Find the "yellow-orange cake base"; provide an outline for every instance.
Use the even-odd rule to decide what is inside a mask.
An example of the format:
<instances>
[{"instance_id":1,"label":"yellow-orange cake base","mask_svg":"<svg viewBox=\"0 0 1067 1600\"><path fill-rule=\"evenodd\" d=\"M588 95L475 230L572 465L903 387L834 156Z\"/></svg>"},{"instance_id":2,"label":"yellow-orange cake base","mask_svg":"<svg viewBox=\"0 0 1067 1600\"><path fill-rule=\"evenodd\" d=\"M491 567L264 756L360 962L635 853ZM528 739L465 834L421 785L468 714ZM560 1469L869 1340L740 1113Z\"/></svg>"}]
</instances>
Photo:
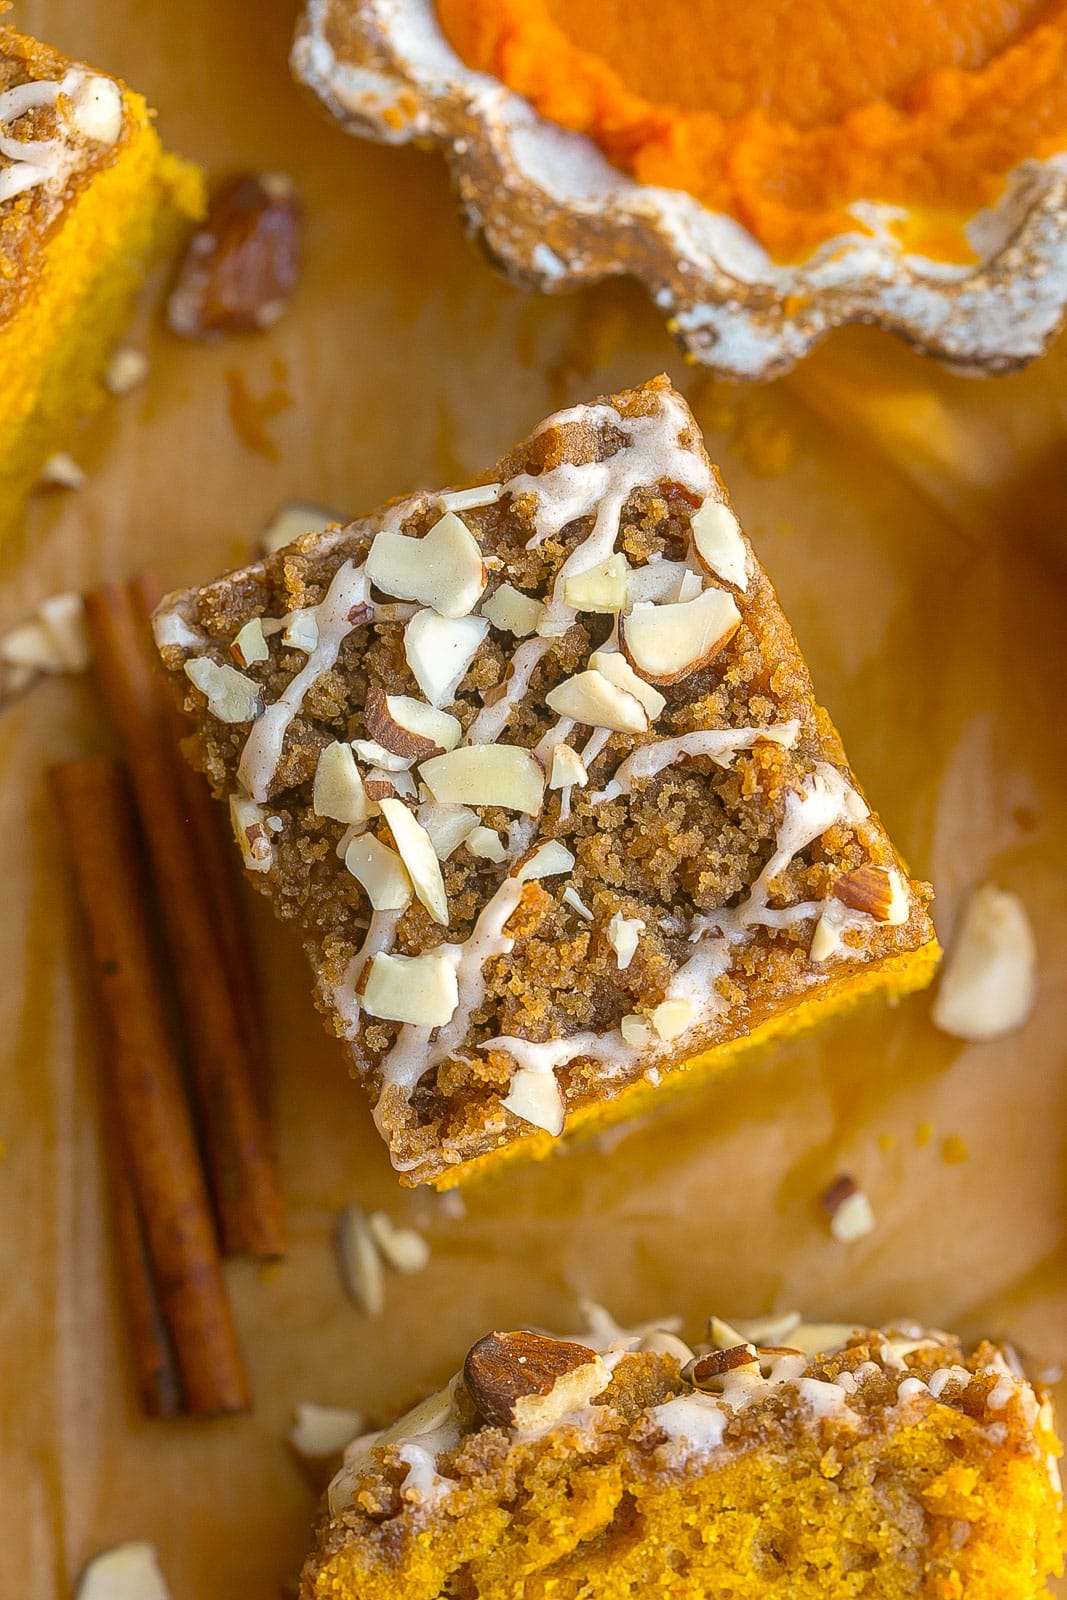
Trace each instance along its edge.
<instances>
[{"instance_id":1,"label":"yellow-orange cake base","mask_svg":"<svg viewBox=\"0 0 1067 1600\"><path fill-rule=\"evenodd\" d=\"M581 1343L525 1332L488 1334L473 1347L457 1380L385 1433L353 1442L333 1483L317 1550L305 1569L301 1600L647 1600L1031 1600L1060 1569L1058 1443L1050 1405L1005 1354L985 1343L969 1356L951 1336L912 1327L883 1331L806 1325L789 1316L732 1327L713 1318L700 1356L667 1331L614 1329Z\"/></svg>"},{"instance_id":2,"label":"yellow-orange cake base","mask_svg":"<svg viewBox=\"0 0 1067 1600\"><path fill-rule=\"evenodd\" d=\"M638 1119L668 1108L681 1096L704 1088L751 1052L802 1033L848 1011L869 998L894 1001L929 986L940 959L941 947L934 939L917 950L889 957L864 971L839 978L821 990L760 1023L747 1033L682 1062L654 1083L643 1079L624 1088L616 1097L577 1108L568 1118L566 1142L539 1131L502 1143L494 1150L445 1170L433 1182L439 1192L488 1177L526 1160L542 1160L565 1153L572 1142L595 1136L626 1121Z\"/></svg>"}]
</instances>

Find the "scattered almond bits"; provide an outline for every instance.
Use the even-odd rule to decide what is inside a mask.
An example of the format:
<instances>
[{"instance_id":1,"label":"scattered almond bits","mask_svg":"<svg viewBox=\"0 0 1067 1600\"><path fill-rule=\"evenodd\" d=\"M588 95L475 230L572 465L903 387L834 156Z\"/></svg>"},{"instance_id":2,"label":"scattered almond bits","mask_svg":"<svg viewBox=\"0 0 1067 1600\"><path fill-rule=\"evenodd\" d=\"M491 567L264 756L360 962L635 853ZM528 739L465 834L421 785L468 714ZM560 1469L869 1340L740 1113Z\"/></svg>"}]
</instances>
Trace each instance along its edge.
<instances>
[{"instance_id":1,"label":"scattered almond bits","mask_svg":"<svg viewBox=\"0 0 1067 1600\"><path fill-rule=\"evenodd\" d=\"M587 1347L525 1331L487 1334L470 1348L462 1371L467 1391L482 1417L492 1425L521 1429L540 1429L551 1425L573 1410L588 1403L611 1382L611 1372L597 1353Z\"/></svg>"},{"instance_id":2,"label":"scattered almond bits","mask_svg":"<svg viewBox=\"0 0 1067 1600\"><path fill-rule=\"evenodd\" d=\"M274 325L283 314L295 288L299 272L300 238L300 209L291 180L280 173L238 175L221 187L212 199L206 223L191 238L167 304L167 324L175 334L194 340L213 340L230 333L261 331Z\"/></svg>"},{"instance_id":3,"label":"scattered almond bits","mask_svg":"<svg viewBox=\"0 0 1067 1600\"><path fill-rule=\"evenodd\" d=\"M1037 951L1032 926L1024 905L1018 896L987 883L974 892L966 905L939 982L932 1012L933 1023L942 1031L968 1041L984 1041L1004 1036L1021 1028L1029 1016L1036 997Z\"/></svg>"},{"instance_id":4,"label":"scattered almond bits","mask_svg":"<svg viewBox=\"0 0 1067 1600\"><path fill-rule=\"evenodd\" d=\"M304 1459L314 1462L340 1455L348 1444L363 1432L363 1418L361 1413L348 1409L322 1406L307 1401L296 1405L294 1422L287 1435L288 1441L296 1453Z\"/></svg>"},{"instance_id":5,"label":"scattered almond bits","mask_svg":"<svg viewBox=\"0 0 1067 1600\"><path fill-rule=\"evenodd\" d=\"M141 1541L130 1541L105 1550L88 1563L83 1572L76 1591L76 1600L170 1600L170 1592L159 1565L156 1549L152 1544Z\"/></svg>"},{"instance_id":6,"label":"scattered almond bits","mask_svg":"<svg viewBox=\"0 0 1067 1600\"><path fill-rule=\"evenodd\" d=\"M42 465L38 481L38 487L44 489L57 488L77 491L84 488L88 481L87 473L68 452L56 452L47 458Z\"/></svg>"},{"instance_id":7,"label":"scattered almond bits","mask_svg":"<svg viewBox=\"0 0 1067 1600\"><path fill-rule=\"evenodd\" d=\"M819 1201L830 1219L830 1231L834 1238L843 1243L851 1243L871 1233L875 1225L875 1219L869 1198L849 1174L841 1174L822 1194Z\"/></svg>"},{"instance_id":8,"label":"scattered almond bits","mask_svg":"<svg viewBox=\"0 0 1067 1600\"><path fill-rule=\"evenodd\" d=\"M384 1275L381 1257L362 1210L356 1206L347 1206L340 1213L337 1221L336 1240L342 1282L351 1299L369 1317L379 1317L384 1307Z\"/></svg>"}]
</instances>

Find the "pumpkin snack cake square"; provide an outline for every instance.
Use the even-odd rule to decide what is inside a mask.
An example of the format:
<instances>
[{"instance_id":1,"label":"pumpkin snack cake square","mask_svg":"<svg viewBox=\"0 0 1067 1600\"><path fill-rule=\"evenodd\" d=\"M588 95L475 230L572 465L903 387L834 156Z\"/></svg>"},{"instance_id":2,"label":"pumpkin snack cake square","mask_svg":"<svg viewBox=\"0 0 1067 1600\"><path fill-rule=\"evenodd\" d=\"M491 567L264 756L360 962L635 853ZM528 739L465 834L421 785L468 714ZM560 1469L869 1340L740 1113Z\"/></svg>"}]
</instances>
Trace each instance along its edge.
<instances>
[{"instance_id":1,"label":"pumpkin snack cake square","mask_svg":"<svg viewBox=\"0 0 1067 1600\"><path fill-rule=\"evenodd\" d=\"M350 525L308 534L266 559L206 586L169 595L156 614L156 643L195 728L189 754L229 802L246 867L283 916L300 922L327 1022L345 1043L402 1181L447 1187L515 1157L546 1154L563 1131L598 1128L719 1071L744 1046L801 1028L874 991L893 997L927 983L938 958L925 885L913 881L862 793L774 593L728 503L685 401L664 380L550 417L472 487L401 498Z\"/></svg>"},{"instance_id":2,"label":"pumpkin snack cake square","mask_svg":"<svg viewBox=\"0 0 1067 1600\"><path fill-rule=\"evenodd\" d=\"M353 1440L329 1488L314 1549L303 1570L300 1600L444 1600L549 1599L804 1600L1033 1600L1062 1569L1057 1427L1050 1398L1026 1379L1013 1352L985 1342L969 1353L955 1337L912 1324L885 1330L804 1322L794 1313L734 1324L710 1318L707 1342L693 1349L661 1325L626 1331L592 1307L590 1332L564 1340L525 1330L488 1333L473 1345L451 1383L383 1431Z\"/></svg>"},{"instance_id":3,"label":"pumpkin snack cake square","mask_svg":"<svg viewBox=\"0 0 1067 1600\"><path fill-rule=\"evenodd\" d=\"M48 456L66 443L78 416L93 409L105 393L105 381L119 393L123 372L107 366L115 342L131 311L134 295L156 252L176 234L180 221L198 216L204 203L200 169L164 151L145 100L115 79L96 72L7 27L0 27L0 374L4 403L0 417L0 536L11 525Z\"/></svg>"}]
</instances>

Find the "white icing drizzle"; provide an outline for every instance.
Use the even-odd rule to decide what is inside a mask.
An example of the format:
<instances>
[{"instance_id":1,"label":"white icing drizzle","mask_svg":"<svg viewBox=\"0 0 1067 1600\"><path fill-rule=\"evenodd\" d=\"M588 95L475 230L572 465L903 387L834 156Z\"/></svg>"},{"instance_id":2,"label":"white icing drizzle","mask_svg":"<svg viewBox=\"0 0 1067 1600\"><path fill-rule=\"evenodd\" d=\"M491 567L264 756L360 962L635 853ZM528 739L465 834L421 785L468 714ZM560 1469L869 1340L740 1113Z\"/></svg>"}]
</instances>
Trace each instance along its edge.
<instances>
[{"instance_id":1,"label":"white icing drizzle","mask_svg":"<svg viewBox=\"0 0 1067 1600\"><path fill-rule=\"evenodd\" d=\"M302 705L305 696L321 676L334 665L343 642L355 628L369 620L372 611L367 607L369 587L364 568L355 566L350 559L337 570L322 601L311 610L317 630L317 641L304 666L294 677L278 699L263 712L253 726L241 756L237 776L244 788L256 801L265 801L280 759L286 733ZM355 621L349 614L357 611Z\"/></svg>"},{"instance_id":2,"label":"white icing drizzle","mask_svg":"<svg viewBox=\"0 0 1067 1600\"><path fill-rule=\"evenodd\" d=\"M584 766L588 769L600 754L612 737L612 730L604 728L594 728L579 753Z\"/></svg>"},{"instance_id":3,"label":"white icing drizzle","mask_svg":"<svg viewBox=\"0 0 1067 1600\"><path fill-rule=\"evenodd\" d=\"M535 496L535 531L527 546L533 549L574 521L593 516L593 529L560 566L538 635L522 642L515 652L501 699L480 711L467 733L469 743L490 742L497 739L524 696L539 662L578 613L564 599L567 581L607 560L614 551L622 511L634 490L666 480L676 482L703 498L711 491L711 474L701 455L681 445L680 436L688 419L673 396L661 393L650 416L623 418L611 405L579 406L545 419L534 435L573 423L601 422L625 435L625 443L607 459L579 464L564 461L541 475L519 474L505 484L505 493Z\"/></svg>"},{"instance_id":4,"label":"white icing drizzle","mask_svg":"<svg viewBox=\"0 0 1067 1600\"><path fill-rule=\"evenodd\" d=\"M359 983L364 971L375 955L391 949L402 912L398 910L373 911L364 940L347 967L342 982L331 991L329 998L345 1024L344 1037L351 1039L355 1037L361 1009L357 993Z\"/></svg>"},{"instance_id":5,"label":"white icing drizzle","mask_svg":"<svg viewBox=\"0 0 1067 1600\"><path fill-rule=\"evenodd\" d=\"M641 746L622 762L604 790L590 798L595 801L631 794L633 782L649 779L684 757L709 757L719 765L729 765L729 759L738 751L752 748L758 741L765 740L793 749L799 734L799 721L792 720L762 728L749 727L699 730L675 737L653 741Z\"/></svg>"},{"instance_id":6,"label":"white icing drizzle","mask_svg":"<svg viewBox=\"0 0 1067 1600\"><path fill-rule=\"evenodd\" d=\"M0 93L0 129L36 109L57 108L61 94L75 100L69 128L60 125L52 138L21 140L0 133L0 152L10 163L0 171L0 204L29 189L46 185L55 192L59 192L78 161L78 146L70 137L71 130L94 142L114 143L121 129L121 92L113 80L86 73L74 67L59 81L35 81L17 85ZM97 94L106 85L105 114L99 121L74 98L96 90Z\"/></svg>"},{"instance_id":7,"label":"white icing drizzle","mask_svg":"<svg viewBox=\"0 0 1067 1600\"><path fill-rule=\"evenodd\" d=\"M461 1001L450 1022L438 1031L436 1039L430 1044L432 1030L408 1024L401 1027L395 1042L382 1064L383 1085L398 1086L409 1093L427 1071L450 1056L464 1041L472 1015L481 1003L485 989L484 966L493 958L510 953L514 940L505 933L505 925L519 903L523 886L514 875L508 875L482 909L469 938L461 944L441 944L435 951L454 962Z\"/></svg>"},{"instance_id":8,"label":"white icing drizzle","mask_svg":"<svg viewBox=\"0 0 1067 1600\"><path fill-rule=\"evenodd\" d=\"M861 1415L848 1403L869 1376L904 1370L902 1353L942 1345L945 1336L916 1329L914 1341L896 1339L899 1328L877 1340L879 1361L867 1360L853 1371L845 1367L832 1381L812 1375L812 1362L842 1347L834 1326L796 1325L795 1336L811 1353L761 1351L760 1370L735 1369L724 1374L715 1394L690 1388L645 1412L646 1420L666 1438L662 1450L676 1462L703 1461L728 1446L725 1430L733 1417L779 1393L804 1427L818 1429L827 1420L840 1428L855 1429L864 1425ZM329 1506L335 1516L345 1511L359 1482L373 1466L372 1451L389 1447L408 1469L400 1490L414 1511L431 1506L456 1486L438 1471L440 1458L462 1441L455 1399L463 1378L458 1377L380 1433L367 1434L346 1447L344 1464L329 1487ZM681 1370L693 1357L693 1351L676 1334L681 1319L670 1317L628 1328L619 1324L603 1306L585 1300L580 1307L585 1326L564 1338L594 1350L610 1371L632 1352L654 1351L674 1358ZM1040 1407L1031 1386L995 1360L982 1373L997 1371L998 1383L987 1400L987 1409L998 1410L1017 1398L1029 1429L1054 1427L1050 1408ZM594 1430L611 1412L583 1401L540 1429L510 1428L510 1438L517 1446L556 1430ZM928 1394L940 1395L948 1381L969 1382L973 1374L956 1364L934 1373L928 1384L913 1374L902 1377L897 1387L897 1406L906 1406ZM1002 1443L1006 1432L1001 1421L988 1421L983 1425L990 1443ZM1055 1462L1049 1457L1050 1477L1058 1485ZM746 1435L742 1435L736 1448L746 1448Z\"/></svg>"},{"instance_id":9,"label":"white icing drizzle","mask_svg":"<svg viewBox=\"0 0 1067 1600\"><path fill-rule=\"evenodd\" d=\"M666 1433L669 1443L680 1446L684 1455L706 1455L721 1447L729 1416L765 1400L771 1393L788 1385L795 1386L798 1399L817 1422L829 1418L855 1426L861 1419L848 1405L845 1390L838 1384L807 1375L808 1358L799 1354L784 1354L772 1360L768 1373L735 1370L724 1375L720 1394L684 1393L651 1410L650 1417Z\"/></svg>"}]
</instances>

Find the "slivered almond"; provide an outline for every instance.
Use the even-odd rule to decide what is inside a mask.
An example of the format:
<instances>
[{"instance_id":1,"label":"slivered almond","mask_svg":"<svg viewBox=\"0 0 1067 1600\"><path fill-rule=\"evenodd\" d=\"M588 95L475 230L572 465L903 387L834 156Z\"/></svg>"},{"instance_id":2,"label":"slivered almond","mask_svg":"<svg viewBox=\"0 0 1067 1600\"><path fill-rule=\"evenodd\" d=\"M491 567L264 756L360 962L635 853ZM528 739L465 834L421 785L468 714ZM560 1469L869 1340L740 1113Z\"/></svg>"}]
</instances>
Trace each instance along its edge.
<instances>
[{"instance_id":1,"label":"slivered almond","mask_svg":"<svg viewBox=\"0 0 1067 1600\"><path fill-rule=\"evenodd\" d=\"M481 826L475 826L463 841L467 849L476 856L498 864L506 859L507 852L499 834L494 830Z\"/></svg>"},{"instance_id":2,"label":"slivered almond","mask_svg":"<svg viewBox=\"0 0 1067 1600\"><path fill-rule=\"evenodd\" d=\"M271 830L267 827L266 815L262 807L249 797L235 794L229 800L231 821L236 840L241 850L245 865L251 871L268 872L273 864L273 847L271 843Z\"/></svg>"},{"instance_id":3,"label":"slivered almond","mask_svg":"<svg viewBox=\"0 0 1067 1600\"><path fill-rule=\"evenodd\" d=\"M342 1454L346 1446L363 1432L363 1415L356 1411L304 1402L296 1405L294 1423L287 1435L288 1442L298 1455L311 1462L322 1461Z\"/></svg>"},{"instance_id":4,"label":"slivered almond","mask_svg":"<svg viewBox=\"0 0 1067 1600\"><path fill-rule=\"evenodd\" d=\"M356 1206L347 1206L338 1214L336 1242L342 1281L351 1299L370 1317L378 1317L384 1308L385 1290L382 1262L363 1212Z\"/></svg>"},{"instance_id":5,"label":"slivered almond","mask_svg":"<svg viewBox=\"0 0 1067 1600\"><path fill-rule=\"evenodd\" d=\"M630 567L623 552L615 552L608 560L564 580L564 603L575 610L597 613L617 613L627 605L627 583Z\"/></svg>"},{"instance_id":6,"label":"slivered almond","mask_svg":"<svg viewBox=\"0 0 1067 1600\"><path fill-rule=\"evenodd\" d=\"M101 1552L84 1569L76 1591L75 1600L170 1600L170 1592L159 1565L155 1547L147 1542L130 1541Z\"/></svg>"},{"instance_id":7,"label":"slivered almond","mask_svg":"<svg viewBox=\"0 0 1067 1600\"><path fill-rule=\"evenodd\" d=\"M491 1425L530 1431L548 1428L596 1398L611 1381L611 1371L596 1352L579 1344L521 1331L487 1334L469 1349L462 1374L469 1396L482 1417Z\"/></svg>"},{"instance_id":8,"label":"slivered almond","mask_svg":"<svg viewBox=\"0 0 1067 1600\"><path fill-rule=\"evenodd\" d=\"M1003 1036L1021 1027L1029 1017L1036 997L1037 951L1032 925L1019 896L988 884L975 891L966 906L941 977L932 1012L934 1024L943 1031L961 1039L977 1041Z\"/></svg>"},{"instance_id":9,"label":"slivered almond","mask_svg":"<svg viewBox=\"0 0 1067 1600\"><path fill-rule=\"evenodd\" d=\"M351 742L355 753L370 766L379 768L388 773L407 771L414 763L414 757L397 754L373 739L364 739L356 738Z\"/></svg>"},{"instance_id":10,"label":"slivered almond","mask_svg":"<svg viewBox=\"0 0 1067 1600\"><path fill-rule=\"evenodd\" d=\"M538 1127L557 1138L564 1130L566 1109L560 1089L553 1072L519 1068L513 1075L508 1093L501 1101L502 1106L533 1126Z\"/></svg>"},{"instance_id":11,"label":"slivered almond","mask_svg":"<svg viewBox=\"0 0 1067 1600\"><path fill-rule=\"evenodd\" d=\"M57 658L63 670L74 672L85 670L92 660L92 651L87 628L83 598L80 593L64 592L49 597L40 603L38 614L55 648Z\"/></svg>"},{"instance_id":12,"label":"slivered almond","mask_svg":"<svg viewBox=\"0 0 1067 1600\"><path fill-rule=\"evenodd\" d=\"M371 1214L368 1219L368 1228L375 1243L388 1265L401 1274L408 1275L418 1272L428 1264L430 1257L430 1247L423 1235L413 1228L398 1226L386 1213L379 1211Z\"/></svg>"},{"instance_id":13,"label":"slivered almond","mask_svg":"<svg viewBox=\"0 0 1067 1600\"><path fill-rule=\"evenodd\" d=\"M401 600L411 600L430 607L442 617L457 619L468 615L478 601L486 585L487 573L478 543L460 517L450 510L421 538L414 538L386 528L378 532L372 541L366 563L368 578L378 589Z\"/></svg>"},{"instance_id":14,"label":"slivered almond","mask_svg":"<svg viewBox=\"0 0 1067 1600\"><path fill-rule=\"evenodd\" d=\"M655 1008L651 1015L652 1026L661 1040L669 1042L682 1035L692 1024L694 1017L694 1008L689 1001L681 999L669 1000L664 1001Z\"/></svg>"},{"instance_id":15,"label":"slivered almond","mask_svg":"<svg viewBox=\"0 0 1067 1600\"><path fill-rule=\"evenodd\" d=\"M628 969L638 946L640 933L645 930L646 924L642 919L628 918L619 913L615 913L608 922L606 933L607 941L616 954L617 966L620 971Z\"/></svg>"},{"instance_id":16,"label":"slivered almond","mask_svg":"<svg viewBox=\"0 0 1067 1600\"><path fill-rule=\"evenodd\" d=\"M681 588L683 581L690 570L683 562L662 560L632 569L627 578L627 604L630 608L637 602L651 602L656 603L675 602L683 598Z\"/></svg>"},{"instance_id":17,"label":"slivered almond","mask_svg":"<svg viewBox=\"0 0 1067 1600\"><path fill-rule=\"evenodd\" d=\"M535 848L515 873L517 881L521 883L570 871L575 864L575 858L572 852L559 841L550 839L545 841Z\"/></svg>"},{"instance_id":18,"label":"slivered almond","mask_svg":"<svg viewBox=\"0 0 1067 1600\"><path fill-rule=\"evenodd\" d=\"M744 1343L725 1349L719 1349L697 1357L683 1368L681 1376L702 1392L721 1392L726 1378L731 1372L742 1372L757 1376L762 1374L757 1352L751 1344Z\"/></svg>"},{"instance_id":19,"label":"slivered almond","mask_svg":"<svg viewBox=\"0 0 1067 1600\"><path fill-rule=\"evenodd\" d=\"M524 638L534 634L545 616L546 608L542 602L519 591L506 581L481 605L481 613L499 630L511 633L515 637Z\"/></svg>"},{"instance_id":20,"label":"slivered almond","mask_svg":"<svg viewBox=\"0 0 1067 1600\"><path fill-rule=\"evenodd\" d=\"M129 394L146 379L149 369L148 357L139 349L124 345L116 348L105 370L103 382L110 393L117 397L124 397Z\"/></svg>"},{"instance_id":21,"label":"slivered almond","mask_svg":"<svg viewBox=\"0 0 1067 1600\"><path fill-rule=\"evenodd\" d=\"M404 633L405 657L422 693L432 706L439 708L451 703L489 629L489 621L483 617L468 616L452 619L441 617L432 609L418 612L406 625Z\"/></svg>"},{"instance_id":22,"label":"slivered almond","mask_svg":"<svg viewBox=\"0 0 1067 1600\"><path fill-rule=\"evenodd\" d=\"M228 723L253 722L262 708L262 700L257 684L233 667L218 663L208 656L190 658L184 662L184 669L191 682L207 699L208 710L220 721Z\"/></svg>"},{"instance_id":23,"label":"slivered almond","mask_svg":"<svg viewBox=\"0 0 1067 1600\"><path fill-rule=\"evenodd\" d=\"M291 612L283 621L282 643L288 647L310 654L317 648L319 636L317 613L312 607Z\"/></svg>"},{"instance_id":24,"label":"slivered almond","mask_svg":"<svg viewBox=\"0 0 1067 1600\"><path fill-rule=\"evenodd\" d=\"M344 859L346 868L365 890L375 910L403 910L411 901L413 889L409 875L400 856L370 833L363 833L352 839L346 850ZM382 805L389 801L383 798Z\"/></svg>"},{"instance_id":25,"label":"slivered almond","mask_svg":"<svg viewBox=\"0 0 1067 1600\"><path fill-rule=\"evenodd\" d=\"M636 670L654 683L669 684L682 679L707 664L730 639L740 623L740 613L731 595L724 590L710 587L696 599L665 605L637 604L621 622L620 635L622 646Z\"/></svg>"},{"instance_id":26,"label":"slivered almond","mask_svg":"<svg viewBox=\"0 0 1067 1600\"><path fill-rule=\"evenodd\" d=\"M830 1230L835 1239L848 1243L863 1237L873 1231L875 1224L874 1214L869 1198L849 1174L840 1174L820 1197L820 1203L830 1219Z\"/></svg>"},{"instance_id":27,"label":"slivered almond","mask_svg":"<svg viewBox=\"0 0 1067 1600\"><path fill-rule=\"evenodd\" d=\"M351 825L363 823L369 819L370 805L350 744L334 741L320 752L313 783L312 808L317 815Z\"/></svg>"},{"instance_id":28,"label":"slivered almond","mask_svg":"<svg viewBox=\"0 0 1067 1600\"><path fill-rule=\"evenodd\" d=\"M579 753L568 745L561 743L553 747L550 763L548 785L550 789L555 790L576 786L585 787L588 783L588 773Z\"/></svg>"},{"instance_id":29,"label":"slivered almond","mask_svg":"<svg viewBox=\"0 0 1067 1600\"><path fill-rule=\"evenodd\" d=\"M261 536L261 546L266 555L274 554L302 535L322 532L332 524L343 523L348 520L345 516L309 502L293 500L283 503L274 514Z\"/></svg>"},{"instance_id":30,"label":"slivered almond","mask_svg":"<svg viewBox=\"0 0 1067 1600\"><path fill-rule=\"evenodd\" d=\"M368 771L364 780L365 791L370 801L377 803L383 798L391 796L414 800L418 793L412 774L400 764L397 770L386 770L381 767L373 767ZM401 758L391 758L399 764Z\"/></svg>"},{"instance_id":31,"label":"slivered almond","mask_svg":"<svg viewBox=\"0 0 1067 1600\"><path fill-rule=\"evenodd\" d=\"M376 679L369 682L364 709L364 716L371 735L378 744L398 756L411 760L421 760L455 747L462 736L462 726L455 717L410 696L387 694Z\"/></svg>"},{"instance_id":32,"label":"slivered almond","mask_svg":"<svg viewBox=\"0 0 1067 1600\"><path fill-rule=\"evenodd\" d=\"M239 667L246 667L252 664L268 660L270 655L264 631L262 618L256 616L244 625L231 642L230 649Z\"/></svg>"},{"instance_id":33,"label":"slivered almond","mask_svg":"<svg viewBox=\"0 0 1067 1600\"><path fill-rule=\"evenodd\" d=\"M439 859L445 862L479 824L478 814L464 805L428 802L419 807L417 814L418 819L429 835Z\"/></svg>"},{"instance_id":34,"label":"slivered almond","mask_svg":"<svg viewBox=\"0 0 1067 1600\"><path fill-rule=\"evenodd\" d=\"M832 888L832 895L849 908L869 915L877 921L891 925L900 925L908 920L910 907L907 889L901 874L895 870L866 864L837 879Z\"/></svg>"},{"instance_id":35,"label":"slivered almond","mask_svg":"<svg viewBox=\"0 0 1067 1600\"><path fill-rule=\"evenodd\" d=\"M618 687L596 669L588 669L562 682L546 695L546 703L557 715L570 717L576 722L613 731L637 733L645 732L649 725L648 713L639 699Z\"/></svg>"},{"instance_id":36,"label":"slivered almond","mask_svg":"<svg viewBox=\"0 0 1067 1600\"><path fill-rule=\"evenodd\" d=\"M748 584L747 555L738 520L729 506L708 497L694 515L691 524L695 551L702 565L713 575L745 591Z\"/></svg>"},{"instance_id":37,"label":"slivered almond","mask_svg":"<svg viewBox=\"0 0 1067 1600\"><path fill-rule=\"evenodd\" d=\"M589 667L598 671L618 688L638 699L653 722L660 716L666 705L665 697L636 673L624 654L620 651L597 650L590 656Z\"/></svg>"},{"instance_id":38,"label":"slivered almond","mask_svg":"<svg viewBox=\"0 0 1067 1600\"><path fill-rule=\"evenodd\" d=\"M524 747L499 744L463 746L422 763L418 774L434 800L479 806L495 806L535 816L541 809L544 787L544 774L534 757Z\"/></svg>"},{"instance_id":39,"label":"slivered almond","mask_svg":"<svg viewBox=\"0 0 1067 1600\"><path fill-rule=\"evenodd\" d=\"M42 465L38 481L38 488L60 488L78 490L84 488L88 481L87 473L68 452L62 451L50 455Z\"/></svg>"},{"instance_id":40,"label":"slivered almond","mask_svg":"<svg viewBox=\"0 0 1067 1600\"><path fill-rule=\"evenodd\" d=\"M439 860L429 835L400 799L385 797L380 802L381 811L391 831L398 851L416 895L436 923L446 927L449 921L448 904Z\"/></svg>"},{"instance_id":41,"label":"slivered almond","mask_svg":"<svg viewBox=\"0 0 1067 1600\"><path fill-rule=\"evenodd\" d=\"M656 1042L656 1037L647 1019L637 1013L631 1013L621 1018L620 1031L625 1042L630 1048L639 1050L648 1049Z\"/></svg>"},{"instance_id":42,"label":"slivered almond","mask_svg":"<svg viewBox=\"0 0 1067 1600\"><path fill-rule=\"evenodd\" d=\"M470 509L483 508L497 503L504 493L504 485L498 481L462 489L447 491L438 496L442 510L460 512Z\"/></svg>"},{"instance_id":43,"label":"slivered almond","mask_svg":"<svg viewBox=\"0 0 1067 1600\"><path fill-rule=\"evenodd\" d=\"M448 958L434 951L411 957L378 953L372 960L362 998L363 1007L370 1015L422 1027L441 1027L449 1022L458 1004L457 970Z\"/></svg>"}]
</instances>

